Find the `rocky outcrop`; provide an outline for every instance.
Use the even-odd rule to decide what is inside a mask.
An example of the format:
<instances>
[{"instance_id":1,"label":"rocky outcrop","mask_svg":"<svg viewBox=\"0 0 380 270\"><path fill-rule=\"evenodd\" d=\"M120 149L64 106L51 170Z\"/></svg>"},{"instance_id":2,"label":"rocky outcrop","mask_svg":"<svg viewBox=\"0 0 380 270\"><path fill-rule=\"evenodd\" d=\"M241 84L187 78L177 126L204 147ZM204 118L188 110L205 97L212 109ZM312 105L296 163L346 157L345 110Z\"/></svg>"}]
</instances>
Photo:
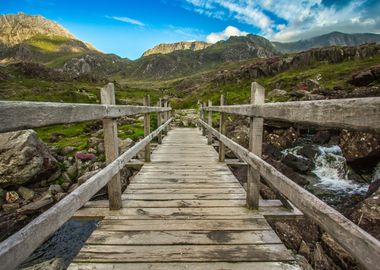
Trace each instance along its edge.
<instances>
[{"instance_id":1,"label":"rocky outcrop","mask_svg":"<svg viewBox=\"0 0 380 270\"><path fill-rule=\"evenodd\" d=\"M155 54L167 54L175 51L182 50L188 50L195 51L202 50L208 47L213 44L199 41L193 41L191 42L180 42L168 44L160 44L148 50L143 53L143 56L147 56Z\"/></svg>"},{"instance_id":2,"label":"rocky outcrop","mask_svg":"<svg viewBox=\"0 0 380 270\"><path fill-rule=\"evenodd\" d=\"M41 141L33 130L22 130L24 131L19 131L0 134L0 186L21 185L36 180L40 177L48 175L55 171L56 167L56 159L51 154L46 145Z\"/></svg>"},{"instance_id":3,"label":"rocky outcrop","mask_svg":"<svg viewBox=\"0 0 380 270\"><path fill-rule=\"evenodd\" d=\"M366 86L373 82L377 80L379 81L380 79L380 65L376 65L367 70L361 71L353 74L351 80L348 81L348 84L349 83L356 86Z\"/></svg>"}]
</instances>

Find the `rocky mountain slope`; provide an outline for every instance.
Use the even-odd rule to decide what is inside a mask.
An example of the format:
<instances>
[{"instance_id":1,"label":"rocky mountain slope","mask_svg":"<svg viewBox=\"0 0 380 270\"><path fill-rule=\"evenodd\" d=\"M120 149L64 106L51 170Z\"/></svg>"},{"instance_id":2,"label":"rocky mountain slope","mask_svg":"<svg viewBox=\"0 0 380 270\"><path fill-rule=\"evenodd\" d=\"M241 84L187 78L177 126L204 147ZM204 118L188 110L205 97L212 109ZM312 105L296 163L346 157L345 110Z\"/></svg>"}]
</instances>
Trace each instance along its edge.
<instances>
[{"instance_id":1,"label":"rocky mountain slope","mask_svg":"<svg viewBox=\"0 0 380 270\"><path fill-rule=\"evenodd\" d=\"M210 46L212 44L200 41L193 41L191 42L180 42L167 44L167 43L160 44L144 52L142 56L147 56L155 54L167 54L175 51L182 50L187 50L196 51L204 49Z\"/></svg>"},{"instance_id":2,"label":"rocky mountain slope","mask_svg":"<svg viewBox=\"0 0 380 270\"><path fill-rule=\"evenodd\" d=\"M277 42L272 42L276 49L282 53L297 52L308 50L314 48L319 48L329 46L357 46L362 44L375 42L378 43L380 42L380 35L378 34L367 33L349 34L338 32L332 32L327 34L314 37L309 39L301 40L294 42L285 43Z\"/></svg>"}]
</instances>

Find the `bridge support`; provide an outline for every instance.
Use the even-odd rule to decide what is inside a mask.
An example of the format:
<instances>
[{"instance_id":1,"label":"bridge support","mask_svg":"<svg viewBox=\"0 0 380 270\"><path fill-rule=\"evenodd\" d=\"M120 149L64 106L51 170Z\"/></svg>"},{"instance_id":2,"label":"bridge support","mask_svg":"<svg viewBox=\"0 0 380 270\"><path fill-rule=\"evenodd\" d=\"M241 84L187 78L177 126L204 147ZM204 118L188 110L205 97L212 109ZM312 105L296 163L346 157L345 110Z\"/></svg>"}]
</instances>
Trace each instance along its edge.
<instances>
[{"instance_id":1,"label":"bridge support","mask_svg":"<svg viewBox=\"0 0 380 270\"><path fill-rule=\"evenodd\" d=\"M260 172L256 170L250 166L248 166L247 179L247 198L246 200L248 208L255 209L259 209ZM262 156L263 127L263 118L255 117L250 117L249 143L249 151L260 157ZM255 82L253 82L251 86L251 104L256 105L260 105L264 103L265 94L265 90L262 86Z\"/></svg>"},{"instance_id":2,"label":"bridge support","mask_svg":"<svg viewBox=\"0 0 380 270\"><path fill-rule=\"evenodd\" d=\"M209 111L208 114L208 123L212 128L212 111ZM211 145L212 143L212 134L209 130L208 135L208 144ZM212 102L210 99L208 102L208 106L210 107L212 106Z\"/></svg>"},{"instance_id":3,"label":"bridge support","mask_svg":"<svg viewBox=\"0 0 380 270\"><path fill-rule=\"evenodd\" d=\"M220 113L220 130L219 130L222 135L225 135L226 131L225 120L225 115L224 113ZM224 162L225 160L225 146L220 140L219 143L219 160L220 162ZM224 106L225 104L225 102L224 95L221 95L220 100L220 106Z\"/></svg>"},{"instance_id":4,"label":"bridge support","mask_svg":"<svg viewBox=\"0 0 380 270\"><path fill-rule=\"evenodd\" d=\"M103 119L104 141L106 161L107 165L114 161L119 156L117 127L117 123L115 119L105 118ZM118 173L109 181L107 187L108 187L109 207L112 210L117 210L122 208L121 192L121 188L120 173ZM115 98L114 83L108 83L105 87L101 88L101 103L107 105L115 105Z\"/></svg>"},{"instance_id":5,"label":"bridge support","mask_svg":"<svg viewBox=\"0 0 380 270\"><path fill-rule=\"evenodd\" d=\"M144 116L144 137L147 137L150 133L150 113L145 113ZM149 142L145 147L145 162L150 162L151 160L151 147ZM144 97L144 106L150 106L150 96L148 95Z\"/></svg>"},{"instance_id":6,"label":"bridge support","mask_svg":"<svg viewBox=\"0 0 380 270\"><path fill-rule=\"evenodd\" d=\"M157 113L157 125L158 127L161 126L162 122L162 113L158 112ZM162 144L162 133L160 132L157 136L157 138L158 144ZM157 105L159 106L157 107L162 107L162 103L161 98L160 98Z\"/></svg>"},{"instance_id":7,"label":"bridge support","mask_svg":"<svg viewBox=\"0 0 380 270\"><path fill-rule=\"evenodd\" d=\"M201 119L206 122L206 113L203 109L202 111L202 117ZM206 136L206 128L202 126L202 135L205 136ZM206 107L206 103L204 102L203 101L202 108L205 108Z\"/></svg>"}]
</instances>

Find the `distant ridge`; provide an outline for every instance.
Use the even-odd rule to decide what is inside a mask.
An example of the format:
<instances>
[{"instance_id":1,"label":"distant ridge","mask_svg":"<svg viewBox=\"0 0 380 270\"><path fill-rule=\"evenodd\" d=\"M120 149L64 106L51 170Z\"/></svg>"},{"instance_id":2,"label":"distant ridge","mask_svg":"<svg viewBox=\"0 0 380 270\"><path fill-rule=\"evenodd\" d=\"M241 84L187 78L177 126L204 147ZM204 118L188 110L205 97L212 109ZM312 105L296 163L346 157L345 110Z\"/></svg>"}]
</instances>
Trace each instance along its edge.
<instances>
[{"instance_id":1,"label":"distant ridge","mask_svg":"<svg viewBox=\"0 0 380 270\"><path fill-rule=\"evenodd\" d=\"M147 56L155 54L166 54L171 53L175 51L182 50L188 50L195 51L202 50L212 45L212 44L200 41L189 41L191 42L181 41L183 42L169 43L164 43L157 45L154 47L144 52L142 56Z\"/></svg>"}]
</instances>

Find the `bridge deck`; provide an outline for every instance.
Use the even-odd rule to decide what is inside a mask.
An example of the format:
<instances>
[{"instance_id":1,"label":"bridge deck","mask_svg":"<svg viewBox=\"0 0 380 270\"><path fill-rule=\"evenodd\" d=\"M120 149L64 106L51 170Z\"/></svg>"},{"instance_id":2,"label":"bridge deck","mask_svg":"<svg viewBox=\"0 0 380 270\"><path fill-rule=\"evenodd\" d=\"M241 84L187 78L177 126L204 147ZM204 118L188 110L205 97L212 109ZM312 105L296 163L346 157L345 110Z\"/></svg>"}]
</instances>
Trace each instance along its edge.
<instances>
[{"instance_id":1,"label":"bridge deck","mask_svg":"<svg viewBox=\"0 0 380 270\"><path fill-rule=\"evenodd\" d=\"M256 211L245 209L245 191L225 163L218 162L217 154L196 129L172 129L162 143L152 155L152 162L145 164L124 193L123 198L124 209L113 211L108 210L106 201L88 202L86 207L78 212L77 216L100 216L104 217L99 226L92 234L68 269L221 269L300 269L294 263L294 258L268 224L264 216L283 211L278 201L261 201L261 211Z\"/></svg>"}]
</instances>

